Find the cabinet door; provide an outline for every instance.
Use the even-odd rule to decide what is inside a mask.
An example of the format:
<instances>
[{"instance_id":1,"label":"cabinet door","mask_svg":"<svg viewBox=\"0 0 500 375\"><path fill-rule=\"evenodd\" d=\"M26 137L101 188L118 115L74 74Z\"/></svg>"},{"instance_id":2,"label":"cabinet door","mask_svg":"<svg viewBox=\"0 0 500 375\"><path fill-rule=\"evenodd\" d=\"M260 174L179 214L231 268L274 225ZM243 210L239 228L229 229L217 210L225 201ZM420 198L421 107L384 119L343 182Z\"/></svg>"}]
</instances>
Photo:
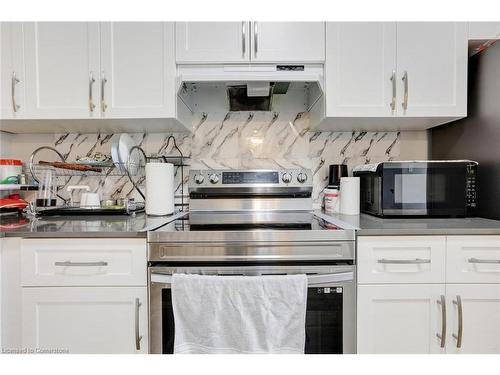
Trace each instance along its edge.
<instances>
[{"instance_id":1,"label":"cabinet door","mask_svg":"<svg viewBox=\"0 0 500 375\"><path fill-rule=\"evenodd\" d=\"M250 60L249 43L249 23L244 21L242 22L176 22L175 30L176 36L176 59L177 63L217 63L246 62Z\"/></svg>"},{"instance_id":2,"label":"cabinet door","mask_svg":"<svg viewBox=\"0 0 500 375\"><path fill-rule=\"evenodd\" d=\"M500 22L469 22L469 26L468 37L471 40L486 40L490 39L494 40L496 39L500 39Z\"/></svg>"},{"instance_id":3,"label":"cabinet door","mask_svg":"<svg viewBox=\"0 0 500 375\"><path fill-rule=\"evenodd\" d=\"M327 116L336 117L380 117L393 116L395 112L395 85L396 53L396 22L328 22L326 28L326 58L325 67Z\"/></svg>"},{"instance_id":4,"label":"cabinet door","mask_svg":"<svg viewBox=\"0 0 500 375\"><path fill-rule=\"evenodd\" d=\"M147 287L54 287L50 288L23 288L22 295L23 305L22 314L23 328L22 337L23 347L45 349L60 349L67 350L71 353L121 354L136 353L147 353Z\"/></svg>"},{"instance_id":5,"label":"cabinet door","mask_svg":"<svg viewBox=\"0 0 500 375\"><path fill-rule=\"evenodd\" d=\"M441 348L441 340L435 335L442 332L442 306L438 303L445 294L444 284L421 284L419 285L366 285L358 286L357 327L357 343L358 353L371 354L416 354L443 353L445 348Z\"/></svg>"},{"instance_id":6,"label":"cabinet door","mask_svg":"<svg viewBox=\"0 0 500 375\"><path fill-rule=\"evenodd\" d=\"M2 22L0 25L0 118L4 119L21 118L23 115L25 107L24 102L24 62L22 44L23 29L21 23L7 22Z\"/></svg>"},{"instance_id":7,"label":"cabinet door","mask_svg":"<svg viewBox=\"0 0 500 375\"><path fill-rule=\"evenodd\" d=\"M397 66L398 78L397 93L398 97L397 110L400 116L429 117L434 116L453 116L462 117L467 115L467 65L468 55L467 24L450 22L403 22L397 24Z\"/></svg>"},{"instance_id":8,"label":"cabinet door","mask_svg":"<svg viewBox=\"0 0 500 375\"><path fill-rule=\"evenodd\" d=\"M252 22L252 53L251 60L261 62L283 62L287 63L314 62L324 62L325 58L325 22Z\"/></svg>"},{"instance_id":9,"label":"cabinet door","mask_svg":"<svg viewBox=\"0 0 500 375\"><path fill-rule=\"evenodd\" d=\"M482 354L500 354L500 284L477 284L473 285L461 284L447 284L446 290L448 305L448 329L449 335L447 339L447 353ZM459 346L458 340L460 337L459 326L461 320L462 326L461 342ZM460 319L460 309L463 311Z\"/></svg>"},{"instance_id":10,"label":"cabinet door","mask_svg":"<svg viewBox=\"0 0 500 375\"><path fill-rule=\"evenodd\" d=\"M101 79L102 99L101 110L104 118L150 118L175 117L175 78L176 72L174 52L174 24L162 22L109 22L101 24Z\"/></svg>"},{"instance_id":11,"label":"cabinet door","mask_svg":"<svg viewBox=\"0 0 500 375\"><path fill-rule=\"evenodd\" d=\"M99 102L99 24L83 22L32 22L24 24L24 40L26 75L25 79L26 87L26 116L33 118L83 118L100 117ZM95 81L92 85L92 77Z\"/></svg>"}]
</instances>

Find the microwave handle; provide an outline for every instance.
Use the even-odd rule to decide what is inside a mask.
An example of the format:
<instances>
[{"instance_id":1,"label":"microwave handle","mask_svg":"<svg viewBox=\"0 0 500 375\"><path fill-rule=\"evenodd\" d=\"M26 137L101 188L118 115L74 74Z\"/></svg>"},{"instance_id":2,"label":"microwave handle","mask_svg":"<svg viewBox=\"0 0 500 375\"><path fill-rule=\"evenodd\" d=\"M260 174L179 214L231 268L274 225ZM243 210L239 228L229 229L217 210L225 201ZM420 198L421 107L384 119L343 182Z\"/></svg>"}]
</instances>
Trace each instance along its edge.
<instances>
[{"instance_id":1,"label":"microwave handle","mask_svg":"<svg viewBox=\"0 0 500 375\"><path fill-rule=\"evenodd\" d=\"M307 275L308 283L309 286L312 286L320 284L332 283L345 282L349 282L354 280L354 272L350 271L350 272L337 273L331 274L319 274ZM172 280L172 275L168 275L159 273L151 272L151 282L163 284L171 284Z\"/></svg>"}]
</instances>

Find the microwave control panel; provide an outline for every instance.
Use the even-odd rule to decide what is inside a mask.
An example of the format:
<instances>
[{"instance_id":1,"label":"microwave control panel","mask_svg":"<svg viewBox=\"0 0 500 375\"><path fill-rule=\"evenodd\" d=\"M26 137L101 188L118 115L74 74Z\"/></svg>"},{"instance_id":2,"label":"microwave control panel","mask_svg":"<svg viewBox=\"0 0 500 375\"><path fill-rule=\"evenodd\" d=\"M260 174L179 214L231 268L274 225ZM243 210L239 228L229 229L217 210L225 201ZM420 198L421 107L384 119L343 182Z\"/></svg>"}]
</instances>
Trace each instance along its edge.
<instances>
[{"instance_id":1,"label":"microwave control panel","mask_svg":"<svg viewBox=\"0 0 500 375\"><path fill-rule=\"evenodd\" d=\"M474 209L477 207L477 177L476 173L477 169L474 167L469 166L467 169L466 192L466 204L467 208Z\"/></svg>"}]
</instances>

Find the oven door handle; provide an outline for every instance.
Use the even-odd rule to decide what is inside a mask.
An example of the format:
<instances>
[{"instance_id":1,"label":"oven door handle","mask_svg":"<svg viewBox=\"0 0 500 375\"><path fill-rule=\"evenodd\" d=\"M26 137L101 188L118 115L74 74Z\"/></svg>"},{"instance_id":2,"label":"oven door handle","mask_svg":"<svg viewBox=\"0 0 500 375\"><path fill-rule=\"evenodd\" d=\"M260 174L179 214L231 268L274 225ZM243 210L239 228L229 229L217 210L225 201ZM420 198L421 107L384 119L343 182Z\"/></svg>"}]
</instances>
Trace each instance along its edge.
<instances>
[{"instance_id":1,"label":"oven door handle","mask_svg":"<svg viewBox=\"0 0 500 375\"><path fill-rule=\"evenodd\" d=\"M308 285L311 286L322 284L344 282L349 282L354 280L354 272L350 271L351 272L347 272L328 274L317 274L307 275ZM172 275L165 274L152 272L151 275L151 282L163 284L171 284L172 280ZM265 274L268 275L273 275L271 274ZM281 274L275 274L278 275L283 275Z\"/></svg>"}]
</instances>

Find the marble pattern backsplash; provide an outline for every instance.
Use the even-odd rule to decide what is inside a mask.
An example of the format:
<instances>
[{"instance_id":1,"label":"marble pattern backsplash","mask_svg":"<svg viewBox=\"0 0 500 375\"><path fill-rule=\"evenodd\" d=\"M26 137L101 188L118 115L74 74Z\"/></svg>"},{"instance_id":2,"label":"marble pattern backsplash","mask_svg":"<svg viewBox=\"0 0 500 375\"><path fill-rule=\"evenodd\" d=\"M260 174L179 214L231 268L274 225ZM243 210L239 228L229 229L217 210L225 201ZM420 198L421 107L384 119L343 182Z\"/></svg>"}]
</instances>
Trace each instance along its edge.
<instances>
[{"instance_id":1,"label":"marble pattern backsplash","mask_svg":"<svg viewBox=\"0 0 500 375\"><path fill-rule=\"evenodd\" d=\"M173 134L184 156L190 157L190 167L184 167L184 193L187 197L187 182L189 169L258 169L307 168L313 170L313 196L316 208L321 205L322 193L328 182L328 165L342 163L347 164L350 171L354 165L397 159L400 154L400 132L308 132L309 122L308 113L236 112L228 113L201 113L196 116L192 133L176 133L130 134L136 144L142 146L148 155L173 155L172 142L167 146L167 138ZM75 160L77 156L88 156L98 152L110 154L112 143L119 138L119 134L56 134L53 146L70 160ZM72 177L68 184L82 184L89 185L92 191L99 192L102 198L140 197L134 190L127 176L109 176L105 177ZM181 188L180 166L175 170L176 178L176 202L180 202Z\"/></svg>"}]
</instances>

